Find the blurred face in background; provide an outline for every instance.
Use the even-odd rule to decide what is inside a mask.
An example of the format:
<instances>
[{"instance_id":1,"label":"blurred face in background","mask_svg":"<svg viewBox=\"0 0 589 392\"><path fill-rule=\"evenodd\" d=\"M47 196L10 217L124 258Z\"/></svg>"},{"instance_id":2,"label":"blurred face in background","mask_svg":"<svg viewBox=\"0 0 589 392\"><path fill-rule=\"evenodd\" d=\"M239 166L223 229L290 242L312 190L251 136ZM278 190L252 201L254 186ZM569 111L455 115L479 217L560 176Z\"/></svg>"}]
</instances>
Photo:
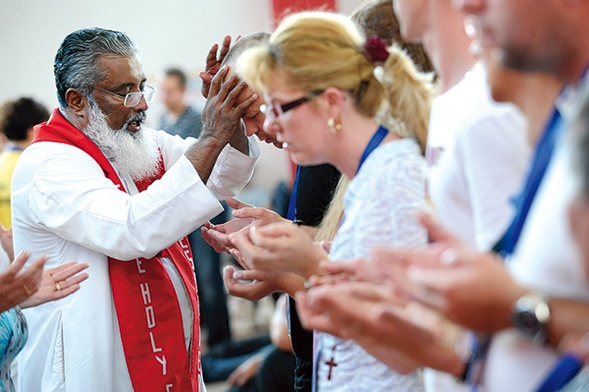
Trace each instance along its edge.
<instances>
[{"instance_id":1,"label":"blurred face in background","mask_svg":"<svg viewBox=\"0 0 589 392\"><path fill-rule=\"evenodd\" d=\"M175 112L185 107L184 98L186 90L186 87L181 85L179 78L173 75L166 75L161 82L158 93L160 96L162 101L168 110Z\"/></svg>"},{"instance_id":2,"label":"blurred face in background","mask_svg":"<svg viewBox=\"0 0 589 392\"><path fill-rule=\"evenodd\" d=\"M414 43L421 43L425 31L427 27L427 16L428 0L392 0L395 13L399 21L402 35L407 41Z\"/></svg>"},{"instance_id":3,"label":"blurred face in background","mask_svg":"<svg viewBox=\"0 0 589 392\"><path fill-rule=\"evenodd\" d=\"M574 28L564 19L564 6L557 0L454 0L454 5L467 14L472 15L481 30L481 41L483 45L494 48L499 61L505 66L522 71L553 71L566 58L565 51L567 40L562 38L570 36L570 29Z\"/></svg>"}]
</instances>

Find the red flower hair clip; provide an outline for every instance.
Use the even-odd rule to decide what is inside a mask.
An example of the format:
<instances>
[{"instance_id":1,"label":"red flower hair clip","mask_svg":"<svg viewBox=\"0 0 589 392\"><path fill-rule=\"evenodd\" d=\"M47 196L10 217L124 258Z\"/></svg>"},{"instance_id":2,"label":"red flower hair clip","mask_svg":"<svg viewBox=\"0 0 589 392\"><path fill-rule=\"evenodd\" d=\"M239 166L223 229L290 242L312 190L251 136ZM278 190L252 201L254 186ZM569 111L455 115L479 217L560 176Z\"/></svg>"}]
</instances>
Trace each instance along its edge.
<instances>
[{"instance_id":1,"label":"red flower hair clip","mask_svg":"<svg viewBox=\"0 0 589 392\"><path fill-rule=\"evenodd\" d=\"M380 37L376 36L372 36L367 38L364 44L364 52L366 56L370 61L374 63L383 62L387 60L389 53L386 45L384 41Z\"/></svg>"}]
</instances>

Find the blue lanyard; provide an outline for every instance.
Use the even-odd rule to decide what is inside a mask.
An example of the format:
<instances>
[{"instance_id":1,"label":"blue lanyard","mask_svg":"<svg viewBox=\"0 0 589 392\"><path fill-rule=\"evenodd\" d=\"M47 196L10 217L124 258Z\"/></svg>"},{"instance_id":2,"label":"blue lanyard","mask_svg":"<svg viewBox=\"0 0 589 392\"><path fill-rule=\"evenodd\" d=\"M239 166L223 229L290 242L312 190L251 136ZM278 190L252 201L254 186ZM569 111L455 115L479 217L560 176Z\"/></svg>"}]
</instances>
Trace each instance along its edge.
<instances>
[{"instance_id":1,"label":"blue lanyard","mask_svg":"<svg viewBox=\"0 0 589 392\"><path fill-rule=\"evenodd\" d=\"M537 390L537 392L551 392L558 391L577 375L582 368L582 361L574 355L566 354L561 356L559 361L554 367L549 375Z\"/></svg>"},{"instance_id":2,"label":"blue lanyard","mask_svg":"<svg viewBox=\"0 0 589 392\"><path fill-rule=\"evenodd\" d=\"M382 141L388 134L388 129L387 129L381 125L372 137L365 149L361 157L358 168L356 174L358 173L362 165L371 153L379 146ZM301 168L300 164L297 169L291 194L287 214L287 219L294 221L297 217L296 208L296 201L298 184Z\"/></svg>"},{"instance_id":3,"label":"blue lanyard","mask_svg":"<svg viewBox=\"0 0 589 392\"><path fill-rule=\"evenodd\" d=\"M388 134L388 129L381 125L372 137L368 143L361 157L356 174L357 175L361 168L364 163L369 156L380 144ZM340 223L340 228L343 223L345 219L345 211L341 218Z\"/></svg>"},{"instance_id":4,"label":"blue lanyard","mask_svg":"<svg viewBox=\"0 0 589 392\"><path fill-rule=\"evenodd\" d=\"M298 164L295 177L292 189L287 212L287 219L294 221L297 217L296 201L297 195L298 182L300 175L301 170L301 166Z\"/></svg>"},{"instance_id":5,"label":"blue lanyard","mask_svg":"<svg viewBox=\"0 0 589 392\"><path fill-rule=\"evenodd\" d=\"M555 108L553 114L536 146L530 170L526 179L524 188L520 193L513 201L516 208L516 213L510 225L503 236L498 243L494 246L492 250L504 257L513 253L518 241L530 208L533 202L538 189L543 179L548 166L551 160L558 137L563 128L563 122L559 111ZM467 377L467 381L472 387L473 392L478 390L476 383L482 372L483 362L486 356L488 348L490 344L491 337L482 335L479 339L474 341L473 357L470 359L474 362L469 364Z\"/></svg>"},{"instance_id":6,"label":"blue lanyard","mask_svg":"<svg viewBox=\"0 0 589 392\"><path fill-rule=\"evenodd\" d=\"M356 174L359 172L361 167L370 154L379 146L382 141L388 134L388 129L381 125L372 137L366 147L361 157L358 168Z\"/></svg>"},{"instance_id":7,"label":"blue lanyard","mask_svg":"<svg viewBox=\"0 0 589 392\"><path fill-rule=\"evenodd\" d=\"M358 173L362 165L371 153L379 146L382 141L388 134L388 129L387 129L381 125L372 137L369 142L362 154L356 174ZM297 215L296 212L296 200L299 176L300 176L301 166L299 165L297 169L293 186L291 193L287 215L287 219L295 221Z\"/></svg>"},{"instance_id":8,"label":"blue lanyard","mask_svg":"<svg viewBox=\"0 0 589 392\"><path fill-rule=\"evenodd\" d=\"M540 139L536 147L532 163L523 190L513 201L516 208L516 213L510 225L501 239L492 249L504 257L513 253L518 241L530 208L533 202L538 189L544 177L547 168L551 160L556 143L563 128L563 122L559 111L555 108L553 114Z\"/></svg>"},{"instance_id":9,"label":"blue lanyard","mask_svg":"<svg viewBox=\"0 0 589 392\"><path fill-rule=\"evenodd\" d=\"M556 142L565 127L565 122L562 118L560 113L556 107L551 118L546 127L536 147L531 167L526 180L524 189L514 200L514 204L516 208L516 214L512 222L503 236L498 243L494 246L492 250L504 257L512 254L516 246L528 213L547 168L551 160ZM585 83L589 70L589 64L588 64L579 80L581 84Z\"/></svg>"}]
</instances>

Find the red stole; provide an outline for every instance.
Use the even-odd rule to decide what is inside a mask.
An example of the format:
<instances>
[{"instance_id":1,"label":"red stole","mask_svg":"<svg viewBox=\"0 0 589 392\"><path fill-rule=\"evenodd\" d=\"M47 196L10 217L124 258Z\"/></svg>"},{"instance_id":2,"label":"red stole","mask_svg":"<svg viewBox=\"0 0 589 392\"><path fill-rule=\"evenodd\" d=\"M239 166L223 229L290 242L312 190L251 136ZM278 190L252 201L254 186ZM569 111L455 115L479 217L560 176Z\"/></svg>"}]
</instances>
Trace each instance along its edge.
<instances>
[{"instance_id":1,"label":"red stole","mask_svg":"<svg viewBox=\"0 0 589 392\"><path fill-rule=\"evenodd\" d=\"M121 261L109 257L109 271L112 290L124 352L134 391L186 391L199 392L200 333L197 290L193 266L192 254L187 238L185 237L150 259L140 258L133 261ZM79 148L95 159L105 174L121 191L125 191L123 184L108 160L95 144L63 117L59 110L55 108L48 122L36 126L34 142L45 141L65 143ZM161 257L169 257L180 275L190 298L194 315L190 353L186 349L180 308L174 287L162 262ZM153 182L162 177L165 171L161 161L157 177L136 183L140 192L144 191Z\"/></svg>"}]
</instances>

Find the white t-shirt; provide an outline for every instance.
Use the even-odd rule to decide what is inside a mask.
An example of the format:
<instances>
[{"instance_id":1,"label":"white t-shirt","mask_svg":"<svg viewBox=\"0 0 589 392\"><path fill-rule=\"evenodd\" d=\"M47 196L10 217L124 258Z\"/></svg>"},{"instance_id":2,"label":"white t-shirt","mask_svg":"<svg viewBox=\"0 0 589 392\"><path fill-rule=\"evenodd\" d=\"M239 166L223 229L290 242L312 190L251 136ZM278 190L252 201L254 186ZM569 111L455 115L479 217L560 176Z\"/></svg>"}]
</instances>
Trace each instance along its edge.
<instances>
[{"instance_id":1,"label":"white t-shirt","mask_svg":"<svg viewBox=\"0 0 589 392\"><path fill-rule=\"evenodd\" d=\"M431 114L426 157L428 164L428 192L439 222L467 244L482 251L488 251L505 231L514 214L514 208L510 200L519 190L529 163L530 149L527 139L527 121L521 110L511 103L497 103L492 99L484 64L478 63L461 81L434 101ZM460 384L450 375L427 368L424 374L427 392L465 391L469 389Z\"/></svg>"},{"instance_id":2,"label":"white t-shirt","mask_svg":"<svg viewBox=\"0 0 589 392\"><path fill-rule=\"evenodd\" d=\"M334 262L361 257L370 258L375 246L413 247L425 244L427 239L425 231L417 221L417 212L423 207L425 194L425 165L416 142L410 138L389 142L378 147L367 159L359 172L351 181L344 197L344 219L333 242L329 257ZM353 341L340 339L325 333L318 333L320 351L317 363L317 383L319 391L355 392L364 391L368 392L383 391L415 392L423 391L423 382L420 370L404 376L399 374L369 354ZM337 366L330 368L328 363L332 357ZM327 379L331 369L331 380Z\"/></svg>"},{"instance_id":3,"label":"white t-shirt","mask_svg":"<svg viewBox=\"0 0 589 392\"><path fill-rule=\"evenodd\" d=\"M525 286L542 292L548 295L589 301L589 282L586 280L580 255L573 241L568 222L567 208L576 190L576 186L571 173L565 146L559 146L553 157L530 211L514 253L506 262L509 269L516 280ZM483 383L487 392L527 391L538 385L558 359L558 354L553 349L525 341L513 330L507 330L493 336L491 347L487 357Z\"/></svg>"},{"instance_id":4,"label":"white t-shirt","mask_svg":"<svg viewBox=\"0 0 589 392\"><path fill-rule=\"evenodd\" d=\"M577 183L572 174L565 131L557 142L552 158L529 212L513 255L506 260L506 264L513 277L524 286L540 291L548 295L574 299L589 302L589 283L585 277L582 258L573 240L569 225L567 209L577 188ZM549 346L540 346L523 340L514 329L510 329L494 335L485 365L483 376L483 384L487 392L516 392L534 390L545 377L558 358L558 354ZM565 125L571 120L580 101L579 97L589 91L589 75L588 72L576 86L569 86L555 101Z\"/></svg>"},{"instance_id":5,"label":"white t-shirt","mask_svg":"<svg viewBox=\"0 0 589 392\"><path fill-rule=\"evenodd\" d=\"M509 200L519 191L530 157L530 148L527 141L527 122L522 112L512 103L498 103L492 100L484 67L480 62L456 85L434 101L431 114L426 156L428 165L428 192L440 223L469 245L484 251L489 250L505 231L514 214L514 209Z\"/></svg>"}]
</instances>

